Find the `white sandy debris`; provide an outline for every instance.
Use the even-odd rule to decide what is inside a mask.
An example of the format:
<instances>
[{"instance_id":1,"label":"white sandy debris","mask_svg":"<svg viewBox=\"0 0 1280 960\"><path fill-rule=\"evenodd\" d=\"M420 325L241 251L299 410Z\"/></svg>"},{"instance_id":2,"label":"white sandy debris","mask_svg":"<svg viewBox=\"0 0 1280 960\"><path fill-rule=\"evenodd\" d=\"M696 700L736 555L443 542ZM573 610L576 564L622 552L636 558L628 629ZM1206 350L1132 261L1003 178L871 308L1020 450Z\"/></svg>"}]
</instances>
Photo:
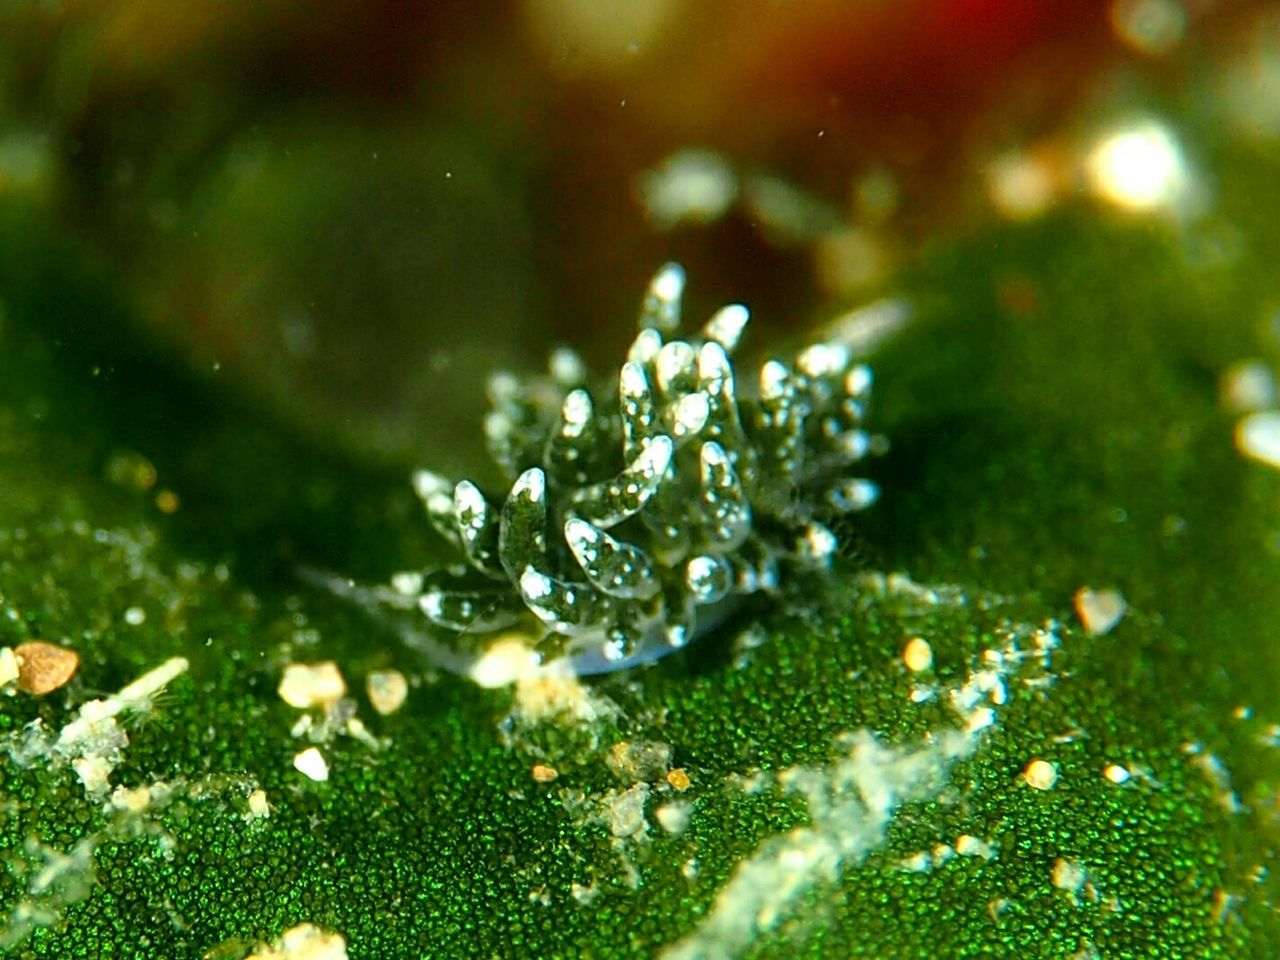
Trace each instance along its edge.
<instances>
[{"instance_id":1,"label":"white sandy debris","mask_svg":"<svg viewBox=\"0 0 1280 960\"><path fill-rule=\"evenodd\" d=\"M0 687L6 686L17 680L19 675L18 662L13 650L8 647L2 647L0 651Z\"/></svg>"},{"instance_id":2,"label":"white sandy debris","mask_svg":"<svg viewBox=\"0 0 1280 960\"><path fill-rule=\"evenodd\" d=\"M1058 772L1056 764L1037 758L1029 762L1022 774L1024 781L1031 787L1037 790L1046 791L1054 787L1058 778Z\"/></svg>"},{"instance_id":3,"label":"white sandy debris","mask_svg":"<svg viewBox=\"0 0 1280 960\"><path fill-rule=\"evenodd\" d=\"M857 863L882 843L894 811L902 803L934 795L944 785L946 771L953 762L973 753L980 738L960 730L940 730L925 743L894 747L885 745L866 729L851 735L848 754L828 768L794 767L779 777L785 787L808 797L811 824L766 839L754 854L740 863L701 924L690 935L667 948L661 955L666 960L731 957L744 951L762 932L773 928L803 893L818 883L835 882L844 866Z\"/></svg>"},{"instance_id":4,"label":"white sandy debris","mask_svg":"<svg viewBox=\"0 0 1280 960\"><path fill-rule=\"evenodd\" d=\"M962 834L957 838L954 849L959 856L977 857L986 860L990 860L996 856L996 848L990 843L978 837L968 834Z\"/></svg>"},{"instance_id":5,"label":"white sandy debris","mask_svg":"<svg viewBox=\"0 0 1280 960\"><path fill-rule=\"evenodd\" d=\"M327 762L319 750L314 747L309 747L296 754L293 759L293 765L296 770L313 781L320 782L328 781L329 775L329 770Z\"/></svg>"},{"instance_id":6,"label":"white sandy debris","mask_svg":"<svg viewBox=\"0 0 1280 960\"><path fill-rule=\"evenodd\" d=\"M658 807L654 812L654 817L657 822L667 834L679 835L687 829L692 811L692 805L686 801L672 800Z\"/></svg>"},{"instance_id":7,"label":"white sandy debris","mask_svg":"<svg viewBox=\"0 0 1280 960\"><path fill-rule=\"evenodd\" d=\"M247 798L248 812L249 819L263 819L270 815L270 806L268 802L267 795L264 790L259 788L252 791Z\"/></svg>"},{"instance_id":8,"label":"white sandy debris","mask_svg":"<svg viewBox=\"0 0 1280 960\"><path fill-rule=\"evenodd\" d=\"M346 693L346 682L336 663L331 660L314 663L291 663L286 666L278 687L278 694L289 705L298 709L329 706L341 699Z\"/></svg>"},{"instance_id":9,"label":"white sandy debris","mask_svg":"<svg viewBox=\"0 0 1280 960\"><path fill-rule=\"evenodd\" d=\"M1192 742L1183 744L1183 752L1190 757L1190 761L1216 789L1215 798L1222 809L1229 813L1240 813L1245 809L1232 787L1230 773L1223 762L1214 754L1205 750L1202 744Z\"/></svg>"},{"instance_id":10,"label":"white sandy debris","mask_svg":"<svg viewBox=\"0 0 1280 960\"><path fill-rule=\"evenodd\" d=\"M610 791L605 794L605 807L610 831L615 838L625 838L643 835L647 830L644 811L651 790L647 783L638 783L624 791Z\"/></svg>"},{"instance_id":11,"label":"white sandy debris","mask_svg":"<svg viewBox=\"0 0 1280 960\"><path fill-rule=\"evenodd\" d=\"M114 767L114 763L106 757L101 755L92 755L72 758L71 764L87 794L91 795L104 793L110 785L110 775Z\"/></svg>"},{"instance_id":12,"label":"white sandy debris","mask_svg":"<svg viewBox=\"0 0 1280 960\"><path fill-rule=\"evenodd\" d=\"M366 676L366 692L372 706L378 714L385 716L395 713L403 704L408 694L408 683L403 673L394 669L373 670Z\"/></svg>"},{"instance_id":13,"label":"white sandy debris","mask_svg":"<svg viewBox=\"0 0 1280 960\"><path fill-rule=\"evenodd\" d=\"M1079 863L1060 858L1054 861L1052 879L1055 888L1074 895L1083 888L1087 879L1087 874L1085 870Z\"/></svg>"},{"instance_id":14,"label":"white sandy debris","mask_svg":"<svg viewBox=\"0 0 1280 960\"><path fill-rule=\"evenodd\" d=\"M186 658L175 657L146 673L111 696L84 702L73 719L53 736L38 721L29 727L21 744L10 751L13 760L21 766L46 758L71 764L90 795L104 793L110 786L110 775L121 758L121 751L128 745L128 736L116 718L125 713L142 711L149 708L154 697L189 667Z\"/></svg>"},{"instance_id":15,"label":"white sandy debris","mask_svg":"<svg viewBox=\"0 0 1280 960\"><path fill-rule=\"evenodd\" d=\"M345 940L340 934L326 931L311 923L302 923L287 930L271 945L260 944L245 960L349 960Z\"/></svg>"},{"instance_id":16,"label":"white sandy debris","mask_svg":"<svg viewBox=\"0 0 1280 960\"><path fill-rule=\"evenodd\" d=\"M609 699L581 682L568 665L562 661L533 671L519 678L515 686L515 696L512 713L518 723L530 725L551 721L570 724L589 724L618 715L618 707Z\"/></svg>"},{"instance_id":17,"label":"white sandy debris","mask_svg":"<svg viewBox=\"0 0 1280 960\"><path fill-rule=\"evenodd\" d=\"M110 806L116 810L137 814L145 812L151 805L153 797L152 789L145 785L137 788L116 787L110 798Z\"/></svg>"},{"instance_id":18,"label":"white sandy debris","mask_svg":"<svg viewBox=\"0 0 1280 960\"><path fill-rule=\"evenodd\" d=\"M87 897L94 883L96 836L84 837L67 853L41 843L33 836L28 836L20 851L11 850L6 865L12 878L25 886L22 896L5 917L0 915L0 952L23 942L37 927L50 927L58 922L66 907Z\"/></svg>"},{"instance_id":19,"label":"white sandy debris","mask_svg":"<svg viewBox=\"0 0 1280 960\"><path fill-rule=\"evenodd\" d=\"M1076 612L1086 632L1093 636L1103 635L1111 631L1122 619L1127 609L1126 601L1118 591L1109 589L1097 590L1087 587L1081 587L1075 594L1074 603Z\"/></svg>"},{"instance_id":20,"label":"white sandy debris","mask_svg":"<svg viewBox=\"0 0 1280 960\"><path fill-rule=\"evenodd\" d=\"M472 681L483 687L490 688L504 687L520 681L537 677L541 669L541 658L534 648L534 638L520 633L511 633L498 636L466 671Z\"/></svg>"},{"instance_id":21,"label":"white sandy debris","mask_svg":"<svg viewBox=\"0 0 1280 960\"><path fill-rule=\"evenodd\" d=\"M777 776L778 786L806 797L810 823L765 839L753 854L740 862L699 925L684 938L666 947L659 955L662 960L735 957L758 941L761 933L774 929L815 886L837 883L843 871L855 866L884 844L891 821L900 805L936 797L947 785L952 764L976 754L1008 693L1007 677L1029 671L1046 671L1059 642L1052 624L1042 628L1014 627L1005 632L1003 648L988 650L960 685L942 693L959 717L962 726L933 729L922 740L900 744L887 744L866 728L842 736L842 753L827 767L793 767ZM911 605L966 604L966 593L949 586L928 587L896 576L863 578L869 588ZM908 869L942 862L956 852L943 844L927 858L911 858ZM990 845L976 836L960 840L969 854L983 857ZM1030 638L1030 650L1022 646Z\"/></svg>"},{"instance_id":22,"label":"white sandy debris","mask_svg":"<svg viewBox=\"0 0 1280 960\"><path fill-rule=\"evenodd\" d=\"M913 672L922 672L930 669L933 663L933 656L932 649L928 642L920 637L912 637L903 648L902 658L907 669Z\"/></svg>"},{"instance_id":23,"label":"white sandy debris","mask_svg":"<svg viewBox=\"0 0 1280 960\"><path fill-rule=\"evenodd\" d=\"M1235 431L1235 444L1239 452L1250 458L1274 468L1280 469L1280 410L1268 410L1250 414L1237 423Z\"/></svg>"}]
</instances>

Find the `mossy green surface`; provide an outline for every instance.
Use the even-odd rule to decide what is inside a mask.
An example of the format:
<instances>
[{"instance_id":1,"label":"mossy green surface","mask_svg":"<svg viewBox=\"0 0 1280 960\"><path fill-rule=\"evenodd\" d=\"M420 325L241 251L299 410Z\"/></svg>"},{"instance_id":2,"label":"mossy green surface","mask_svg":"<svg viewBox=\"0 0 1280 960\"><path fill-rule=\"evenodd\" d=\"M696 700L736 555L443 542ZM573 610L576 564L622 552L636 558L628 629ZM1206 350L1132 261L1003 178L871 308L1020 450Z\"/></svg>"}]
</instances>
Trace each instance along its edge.
<instances>
[{"instance_id":1,"label":"mossy green surface","mask_svg":"<svg viewBox=\"0 0 1280 960\"><path fill-rule=\"evenodd\" d=\"M1280 668L1272 633L1280 600L1280 473L1241 458L1217 396L1221 372L1240 358L1278 359L1264 320L1277 291L1260 286L1254 251L1230 263L1202 262L1186 234L1077 214L994 231L933 251L899 287L915 306L913 325L878 355L875 424L894 444L876 470L886 495L860 526L858 554L808 606L765 614L762 645L739 651L732 628L648 669L591 681L592 696L618 709L594 724L527 723L512 714L512 696L433 673L389 632L294 578L300 563L376 578L427 558L432 547L397 465L357 465L301 442L241 404L218 379L189 377L135 345L109 285L27 212L0 213L0 645L40 638L75 646L84 661L72 686L44 698L5 697L0 722L13 745L35 719L57 731L84 700L110 692L174 655L191 667L127 723L130 740L111 785L170 784L169 796L137 815L88 797L70 767L45 760L0 763L1 925L18 957L238 957L301 921L342 932L353 958L651 956L697 931L742 863L787 831L839 831L784 782L787 769L833 770L848 748L841 736L867 728L888 748L909 748L965 723L944 696L980 666L984 652L1049 631L1057 649L1007 671L1007 698L973 752L946 764L945 784L899 804L882 840L805 884L743 953L761 957L1264 957L1280 937L1275 878ZM325 659L339 663L378 748L344 735L322 744L331 778L313 783L291 765L308 740L289 733L299 715L275 693L285 663ZM644 835L611 836L606 803L631 785L605 762L620 740L664 741L692 785L650 784ZM1076 588L1119 587L1131 609L1111 633L1086 637L1071 606ZM398 713L379 718L361 691L368 670L387 665L418 679ZM904 571L918 584L948 587L941 603L872 584L867 570ZM901 647L914 635L931 643L935 669L917 678L902 668ZM146 490L118 482L121 455L149 458L158 482ZM1058 767L1052 790L1031 789L1020 774L1038 756ZM42 885L41 868L85 842L93 854ZM690 804L687 830L668 834L654 812L666 803ZM248 818L247 796L260 787L272 806L266 819ZM1059 864L1084 870L1081 885L1054 883ZM154 504L160 488L181 497L172 516ZM532 764L554 765L558 780L535 783ZM987 844L986 853L955 852L964 835ZM1102 775L1111 763L1133 772L1123 785ZM913 703L917 684L937 694Z\"/></svg>"}]
</instances>

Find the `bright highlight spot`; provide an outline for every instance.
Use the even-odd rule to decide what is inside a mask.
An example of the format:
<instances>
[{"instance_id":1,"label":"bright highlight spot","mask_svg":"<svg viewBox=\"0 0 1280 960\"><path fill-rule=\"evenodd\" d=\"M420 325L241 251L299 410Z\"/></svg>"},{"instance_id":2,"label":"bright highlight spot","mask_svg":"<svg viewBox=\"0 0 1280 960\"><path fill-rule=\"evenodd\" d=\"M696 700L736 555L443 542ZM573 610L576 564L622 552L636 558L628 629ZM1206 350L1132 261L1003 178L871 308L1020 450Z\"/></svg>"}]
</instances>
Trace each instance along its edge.
<instances>
[{"instance_id":1,"label":"bright highlight spot","mask_svg":"<svg viewBox=\"0 0 1280 960\"><path fill-rule=\"evenodd\" d=\"M1168 128L1156 121L1146 121L1108 134L1094 146L1087 157L1085 170L1090 189L1098 197L1123 209L1135 211L1149 211L1172 206L1186 193L1189 177L1183 150Z\"/></svg>"},{"instance_id":2,"label":"bright highlight spot","mask_svg":"<svg viewBox=\"0 0 1280 960\"><path fill-rule=\"evenodd\" d=\"M1271 410L1251 414L1238 422L1235 431L1235 446L1244 455L1274 468L1280 469L1280 411Z\"/></svg>"}]
</instances>

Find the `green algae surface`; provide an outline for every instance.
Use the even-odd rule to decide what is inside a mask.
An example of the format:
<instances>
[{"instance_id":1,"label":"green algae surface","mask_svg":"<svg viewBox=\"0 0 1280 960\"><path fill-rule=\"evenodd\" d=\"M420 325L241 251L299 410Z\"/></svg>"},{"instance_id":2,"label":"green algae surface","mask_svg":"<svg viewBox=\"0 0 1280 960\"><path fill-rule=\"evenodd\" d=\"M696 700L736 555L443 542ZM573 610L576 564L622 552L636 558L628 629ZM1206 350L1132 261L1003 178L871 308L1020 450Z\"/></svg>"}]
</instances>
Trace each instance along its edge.
<instances>
[{"instance_id":1,"label":"green algae surface","mask_svg":"<svg viewBox=\"0 0 1280 960\"><path fill-rule=\"evenodd\" d=\"M1280 660L1272 640L1280 588L1280 473L1239 454L1219 395L1223 372L1241 359L1280 360L1268 313L1280 302L1261 228L1257 248L1223 263L1178 231L1067 214L1033 226L1006 227L931 251L900 285L914 319L876 358L874 424L893 444L875 472L885 491L830 585L790 610L759 610L654 667L546 690L486 690L433 670L383 626L297 580L303 565L375 579L428 560L436 548L403 480L411 464L363 464L309 444L245 404L215 374L193 375L136 344L127 308L32 211L0 216L0 646L39 638L76 648L82 663L72 684L40 699L16 692L1 701L0 945L17 957L241 957L303 921L343 935L350 957L1255 957L1280 940L1273 872L1280 812ZM165 685L121 705L102 783L89 780L56 740L82 709L176 658L186 663ZM294 709L276 693L287 663L335 660L352 701L333 712ZM1100 636L1084 630L1072 600L1079 588L1115 589L1128 601L1124 618ZM367 674L398 668L411 682L401 708L379 716L363 690ZM901 654L912 637L928 642L933 665L913 672ZM313 746L326 761L327 780L304 775L294 757ZM1034 787L1025 771L1035 759L1051 765L1054 781Z\"/></svg>"}]
</instances>

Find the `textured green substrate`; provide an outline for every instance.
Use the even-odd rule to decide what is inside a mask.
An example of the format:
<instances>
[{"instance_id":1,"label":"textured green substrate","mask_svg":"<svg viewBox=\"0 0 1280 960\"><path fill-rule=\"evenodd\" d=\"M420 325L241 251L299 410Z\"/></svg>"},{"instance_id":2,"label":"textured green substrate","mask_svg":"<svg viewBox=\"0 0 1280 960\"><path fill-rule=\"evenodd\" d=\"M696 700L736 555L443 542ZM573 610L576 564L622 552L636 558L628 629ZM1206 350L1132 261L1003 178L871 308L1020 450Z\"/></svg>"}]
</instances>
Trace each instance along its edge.
<instances>
[{"instance_id":1,"label":"textured green substrate","mask_svg":"<svg viewBox=\"0 0 1280 960\"><path fill-rule=\"evenodd\" d=\"M1216 398L1218 376L1231 361L1270 353L1260 330L1270 296L1251 263L1197 265L1185 242L1145 230L1065 219L989 234L936 254L903 287L916 305L916 324L877 360L877 424L895 443L879 474L887 495L865 524L862 565L963 588L967 603L923 604L861 588L854 562L805 609L768 615L765 644L739 656L730 630L648 670L593 682L592 694L619 707L614 717L580 728L513 721L510 695L428 675L411 652L336 600L304 591L289 574L299 560L376 577L424 556L427 542L397 472L364 472L304 448L222 395L112 344L125 330L94 277L64 267L75 259L14 214L0 232L0 596L0 645L37 637L75 645L85 661L72 687L43 699L5 698L0 723L15 744L32 719L57 730L83 700L111 692L172 655L187 656L191 668L133 720L113 785L173 784L172 798L139 815L103 810L64 765L2 763L0 908L12 933L24 902L50 912L13 950L29 957L235 957L303 920L343 933L353 958L440 956L647 956L698 929L738 866L772 836L814 825L804 797L779 787L779 773L798 765L830 771L842 755L841 735L864 728L900 748L964 723L940 698L912 704L913 682L953 688L1013 629L1052 628L1061 643L1047 668L1009 673L1008 698L974 753L949 767L945 786L900 806L881 845L806 884L747 952L759 957L1253 957L1280 939L1275 880L1263 868L1275 857L1280 756L1266 741L1279 716L1280 662L1272 640L1280 581L1280 475L1241 459ZM287 661L336 659L383 750L344 736L324 746L332 777L316 784L293 769L295 712L274 691ZM650 787L647 835L616 841L592 812L629 785L604 763L610 745L623 739L666 742L693 785L679 797L661 780ZM106 463L123 449L147 455L184 505L164 517L146 494L108 482ZM1072 592L1081 585L1118 586L1133 607L1113 633L1084 637L1071 610ZM391 665L421 679L398 714L378 718L358 690L369 669ZM42 847L67 853L89 837L94 855L41 889ZM913 679L900 664L907 637L924 636L934 649L935 673ZM652 812L672 800L693 804L687 830L669 836ZM1019 776L1035 756L1058 765L1054 789L1034 791ZM1060 861L1083 868L1087 884L1072 892L1053 883ZM946 855L965 834L991 845L990 856ZM272 814L251 822L246 797L265 789ZM1111 763L1137 774L1120 786L1101 773ZM556 766L556 782L534 783L534 762ZM928 870L902 866L922 852L934 857Z\"/></svg>"}]
</instances>

